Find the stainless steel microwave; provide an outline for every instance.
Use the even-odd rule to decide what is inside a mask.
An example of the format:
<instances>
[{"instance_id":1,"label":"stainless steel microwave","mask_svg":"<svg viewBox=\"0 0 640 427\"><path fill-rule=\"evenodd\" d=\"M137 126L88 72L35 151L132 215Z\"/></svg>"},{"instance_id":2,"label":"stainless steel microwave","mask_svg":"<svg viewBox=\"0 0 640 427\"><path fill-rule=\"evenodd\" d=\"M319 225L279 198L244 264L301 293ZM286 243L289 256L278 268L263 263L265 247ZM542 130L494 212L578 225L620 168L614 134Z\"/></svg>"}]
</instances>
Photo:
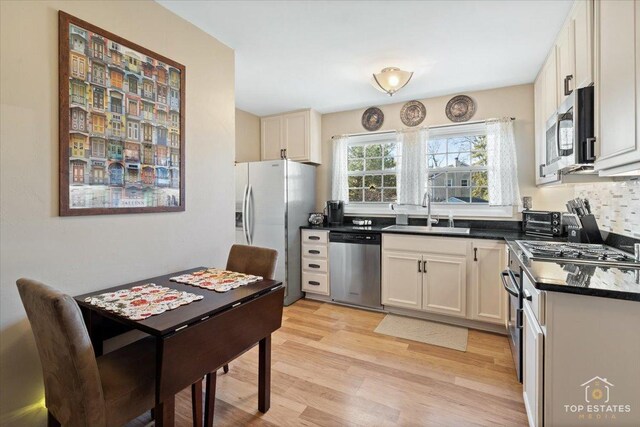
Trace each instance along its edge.
<instances>
[{"instance_id":1,"label":"stainless steel microwave","mask_svg":"<svg viewBox=\"0 0 640 427\"><path fill-rule=\"evenodd\" d=\"M574 90L560 106L556 112L546 123L545 148L545 163L540 166L540 176L547 176L559 173L567 173L592 169L595 157L594 116L594 88L591 86Z\"/></svg>"}]
</instances>

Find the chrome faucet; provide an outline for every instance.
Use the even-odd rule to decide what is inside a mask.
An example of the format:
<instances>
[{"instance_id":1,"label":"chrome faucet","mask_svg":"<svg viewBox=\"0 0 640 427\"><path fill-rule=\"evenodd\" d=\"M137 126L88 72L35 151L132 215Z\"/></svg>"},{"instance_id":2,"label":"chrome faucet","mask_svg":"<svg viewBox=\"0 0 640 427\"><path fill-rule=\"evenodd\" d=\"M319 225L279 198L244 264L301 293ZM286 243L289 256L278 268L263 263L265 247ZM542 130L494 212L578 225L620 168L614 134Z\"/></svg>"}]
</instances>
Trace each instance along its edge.
<instances>
[{"instance_id":1,"label":"chrome faucet","mask_svg":"<svg viewBox=\"0 0 640 427\"><path fill-rule=\"evenodd\" d=\"M427 209L427 225L430 229L432 228L431 207L432 202L431 199L431 195L430 195L428 190L424 193L423 197L422 204L423 209L425 206Z\"/></svg>"}]
</instances>

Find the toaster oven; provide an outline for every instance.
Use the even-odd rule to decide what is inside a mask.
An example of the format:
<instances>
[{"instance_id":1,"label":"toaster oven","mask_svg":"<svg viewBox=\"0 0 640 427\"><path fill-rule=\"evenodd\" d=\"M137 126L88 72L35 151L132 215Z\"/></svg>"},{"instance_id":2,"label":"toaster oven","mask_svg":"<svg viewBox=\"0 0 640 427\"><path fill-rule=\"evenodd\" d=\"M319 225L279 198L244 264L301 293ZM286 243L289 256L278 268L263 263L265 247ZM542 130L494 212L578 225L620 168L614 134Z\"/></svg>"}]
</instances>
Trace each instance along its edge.
<instances>
[{"instance_id":1,"label":"toaster oven","mask_svg":"<svg viewBox=\"0 0 640 427\"><path fill-rule=\"evenodd\" d=\"M564 229L562 223L562 216L561 212L547 211L523 211L522 229L525 234L540 236L562 236L564 233Z\"/></svg>"}]
</instances>

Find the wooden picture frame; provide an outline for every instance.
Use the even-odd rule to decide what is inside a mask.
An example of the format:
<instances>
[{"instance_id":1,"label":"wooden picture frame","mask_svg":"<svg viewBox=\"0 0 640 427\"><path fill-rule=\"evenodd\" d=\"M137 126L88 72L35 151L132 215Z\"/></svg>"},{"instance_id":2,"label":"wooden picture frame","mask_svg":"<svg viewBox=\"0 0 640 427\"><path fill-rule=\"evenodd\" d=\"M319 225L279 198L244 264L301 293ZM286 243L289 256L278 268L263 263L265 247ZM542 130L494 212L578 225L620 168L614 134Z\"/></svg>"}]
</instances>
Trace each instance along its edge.
<instances>
[{"instance_id":1,"label":"wooden picture frame","mask_svg":"<svg viewBox=\"0 0 640 427\"><path fill-rule=\"evenodd\" d=\"M66 216L163 212L185 211L185 66L78 18L59 10L59 215Z\"/></svg>"}]
</instances>

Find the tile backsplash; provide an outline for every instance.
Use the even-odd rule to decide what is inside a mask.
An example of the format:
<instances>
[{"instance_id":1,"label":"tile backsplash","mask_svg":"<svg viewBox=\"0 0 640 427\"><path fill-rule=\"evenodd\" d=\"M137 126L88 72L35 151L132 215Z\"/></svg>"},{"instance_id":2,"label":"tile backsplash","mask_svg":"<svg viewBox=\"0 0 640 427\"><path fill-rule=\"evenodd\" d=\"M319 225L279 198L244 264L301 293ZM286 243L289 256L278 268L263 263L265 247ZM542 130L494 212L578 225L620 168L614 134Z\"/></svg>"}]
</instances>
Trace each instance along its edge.
<instances>
[{"instance_id":1,"label":"tile backsplash","mask_svg":"<svg viewBox=\"0 0 640 427\"><path fill-rule=\"evenodd\" d=\"M575 190L575 196L588 199L592 207L592 212L595 216L601 229L630 237L640 238L640 179L629 180L616 182L596 183L576 185Z\"/></svg>"}]
</instances>

